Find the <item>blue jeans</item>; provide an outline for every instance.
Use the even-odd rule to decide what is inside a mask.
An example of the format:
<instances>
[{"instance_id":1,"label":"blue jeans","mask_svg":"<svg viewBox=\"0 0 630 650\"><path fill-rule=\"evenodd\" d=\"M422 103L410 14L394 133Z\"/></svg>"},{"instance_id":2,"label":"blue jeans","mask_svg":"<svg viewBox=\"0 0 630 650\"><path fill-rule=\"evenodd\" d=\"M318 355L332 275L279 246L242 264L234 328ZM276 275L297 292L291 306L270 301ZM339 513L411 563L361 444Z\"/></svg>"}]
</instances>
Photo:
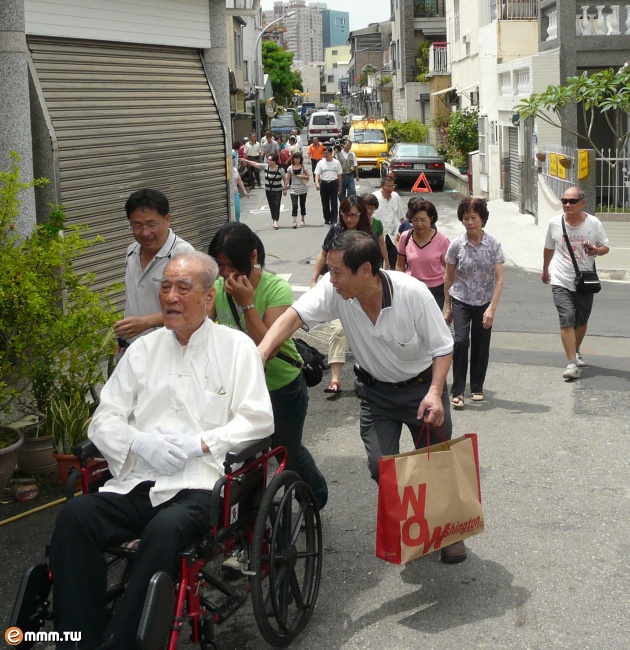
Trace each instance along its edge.
<instances>
[{"instance_id":1,"label":"blue jeans","mask_svg":"<svg viewBox=\"0 0 630 650\"><path fill-rule=\"evenodd\" d=\"M341 201L349 196L356 194L355 182L355 178L353 172L348 174L343 174L342 179L342 191L339 200Z\"/></svg>"},{"instance_id":2,"label":"blue jeans","mask_svg":"<svg viewBox=\"0 0 630 650\"><path fill-rule=\"evenodd\" d=\"M240 222L240 213L241 209L240 204L240 196L238 192L237 192L233 194L233 199L235 211L235 222Z\"/></svg>"},{"instance_id":3,"label":"blue jeans","mask_svg":"<svg viewBox=\"0 0 630 650\"><path fill-rule=\"evenodd\" d=\"M322 510L328 499L328 490L325 478L317 467L309 451L302 443L303 428L308 406L308 389L302 373L297 378L282 388L270 391L270 395L274 417L275 429L272 440L274 446L284 446L287 451L287 460L286 469L295 471L301 478L314 492L318 508Z\"/></svg>"}]
</instances>

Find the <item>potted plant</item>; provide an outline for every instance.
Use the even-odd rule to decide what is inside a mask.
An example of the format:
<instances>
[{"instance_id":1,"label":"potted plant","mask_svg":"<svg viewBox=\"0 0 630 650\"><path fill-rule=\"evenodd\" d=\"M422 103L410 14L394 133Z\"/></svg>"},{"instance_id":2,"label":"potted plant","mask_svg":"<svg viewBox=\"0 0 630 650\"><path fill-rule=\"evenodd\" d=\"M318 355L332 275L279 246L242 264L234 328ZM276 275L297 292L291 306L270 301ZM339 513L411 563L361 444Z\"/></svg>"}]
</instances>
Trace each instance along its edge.
<instances>
[{"instance_id":1,"label":"potted plant","mask_svg":"<svg viewBox=\"0 0 630 650\"><path fill-rule=\"evenodd\" d=\"M70 468L78 465L78 461L73 452L75 445L87 438L87 429L92 416L93 408L87 401L87 388L69 387L66 392L59 393L51 403L47 412L46 427L52 437L58 469L59 483L65 486Z\"/></svg>"},{"instance_id":2,"label":"potted plant","mask_svg":"<svg viewBox=\"0 0 630 650\"><path fill-rule=\"evenodd\" d=\"M457 167L460 174L466 174L468 171L468 156L461 153L458 153L453 156L452 161L454 166Z\"/></svg>"},{"instance_id":3,"label":"potted plant","mask_svg":"<svg viewBox=\"0 0 630 650\"><path fill-rule=\"evenodd\" d=\"M67 227L62 206L52 206L47 222L39 225L30 233L25 235L16 232L14 225L20 210L19 194L26 189L43 185L46 181L42 178L26 184L20 180L19 156L12 152L10 169L0 172L0 424L33 416L41 424L32 428L30 435L39 438L49 436L50 452L52 457L52 438L45 423L51 405L58 399L64 399L69 387L81 387L85 395L88 387L97 387L103 380L102 364L104 356L113 351L114 342L111 327L116 319L115 311L107 293L92 290L93 276L79 274L75 269L75 260L101 238L84 238L85 227L77 226Z\"/></svg>"},{"instance_id":4,"label":"potted plant","mask_svg":"<svg viewBox=\"0 0 630 650\"><path fill-rule=\"evenodd\" d=\"M11 480L16 467L18 450L23 443L23 437L21 433L12 427L4 426L0 426L0 488L4 488Z\"/></svg>"}]
</instances>

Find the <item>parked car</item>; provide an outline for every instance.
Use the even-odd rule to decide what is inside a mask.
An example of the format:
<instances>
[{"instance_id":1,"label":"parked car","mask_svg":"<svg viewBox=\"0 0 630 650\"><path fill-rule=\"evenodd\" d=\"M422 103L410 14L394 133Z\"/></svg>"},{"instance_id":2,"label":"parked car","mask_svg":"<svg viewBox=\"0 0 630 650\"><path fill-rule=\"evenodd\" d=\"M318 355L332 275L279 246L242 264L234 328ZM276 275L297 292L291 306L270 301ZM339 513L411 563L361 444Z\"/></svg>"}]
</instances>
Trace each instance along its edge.
<instances>
[{"instance_id":1,"label":"parked car","mask_svg":"<svg viewBox=\"0 0 630 650\"><path fill-rule=\"evenodd\" d=\"M270 126L269 130L275 135L280 135L284 138L289 135L296 126L295 120L292 114L288 113L285 113L271 120Z\"/></svg>"},{"instance_id":2,"label":"parked car","mask_svg":"<svg viewBox=\"0 0 630 650\"><path fill-rule=\"evenodd\" d=\"M443 190L445 175L445 165L442 157L433 145L421 143L398 143L392 148L387 157L381 164L381 178L387 174L392 175L396 183L415 183L422 172L433 189Z\"/></svg>"},{"instance_id":3,"label":"parked car","mask_svg":"<svg viewBox=\"0 0 630 650\"><path fill-rule=\"evenodd\" d=\"M342 119L339 113L330 111L318 111L311 114L309 121L307 132L308 143L310 144L316 135L322 143L332 139L340 139L342 130Z\"/></svg>"}]
</instances>

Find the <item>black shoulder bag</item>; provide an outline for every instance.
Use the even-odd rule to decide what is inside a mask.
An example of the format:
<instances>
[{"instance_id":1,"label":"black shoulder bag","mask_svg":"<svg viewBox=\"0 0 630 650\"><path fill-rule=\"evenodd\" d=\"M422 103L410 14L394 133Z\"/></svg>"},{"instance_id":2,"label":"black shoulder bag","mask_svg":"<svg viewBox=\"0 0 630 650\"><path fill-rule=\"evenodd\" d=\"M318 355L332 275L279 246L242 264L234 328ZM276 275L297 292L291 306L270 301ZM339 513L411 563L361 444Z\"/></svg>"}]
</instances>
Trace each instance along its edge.
<instances>
[{"instance_id":1,"label":"black shoulder bag","mask_svg":"<svg viewBox=\"0 0 630 650\"><path fill-rule=\"evenodd\" d=\"M596 271L595 259L593 262L593 271L580 271L570 242L568 236L563 216L561 216L561 221L563 234L576 274L575 280L576 292L586 294L593 294L598 293L601 289L601 284Z\"/></svg>"},{"instance_id":2,"label":"black shoulder bag","mask_svg":"<svg viewBox=\"0 0 630 650\"><path fill-rule=\"evenodd\" d=\"M308 387L312 387L318 385L323 380L323 372L327 367L324 356L321 352L301 339L293 339L295 346L303 361L301 362L281 352L276 353L277 358L293 366L302 370L305 379ZM235 322L241 331L245 332L241 326L239 317L234 300L226 291L226 297Z\"/></svg>"}]
</instances>

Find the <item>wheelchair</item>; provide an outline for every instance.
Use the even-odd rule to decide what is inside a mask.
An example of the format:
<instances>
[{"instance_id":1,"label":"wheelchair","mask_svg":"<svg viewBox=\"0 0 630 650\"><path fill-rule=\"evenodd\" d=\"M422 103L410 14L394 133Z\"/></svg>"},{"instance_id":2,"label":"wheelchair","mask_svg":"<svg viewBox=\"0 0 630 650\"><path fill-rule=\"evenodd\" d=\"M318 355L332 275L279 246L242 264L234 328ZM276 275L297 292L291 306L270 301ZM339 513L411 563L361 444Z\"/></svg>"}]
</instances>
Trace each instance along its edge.
<instances>
[{"instance_id":1,"label":"wheelchair","mask_svg":"<svg viewBox=\"0 0 630 650\"><path fill-rule=\"evenodd\" d=\"M227 453L224 465L225 473L213 488L209 533L179 555L179 572L175 584L168 573L156 573L150 582L136 639L137 650L176 650L187 619L190 629L189 640L204 650L215 648L213 641L215 628L243 605L250 594L256 623L266 642L277 647L288 645L308 624L316 604L321 576L322 554L321 522L312 490L293 472L285 470L286 450L282 447L271 449L271 438L240 444ZM44 562L28 569L22 580L9 625L20 628L25 635L22 648L33 648L37 633L52 617L50 591L54 600L54 581L48 563ZM73 498L76 484L80 481L82 494L95 492L110 477L106 464L91 441L85 441L74 450L80 461L80 468L71 473L66 488L66 497ZM108 565L107 607L110 618L123 593L137 549L137 540L105 551ZM231 558L241 568L226 575L224 560ZM274 472L270 460L278 465Z\"/></svg>"}]
</instances>

